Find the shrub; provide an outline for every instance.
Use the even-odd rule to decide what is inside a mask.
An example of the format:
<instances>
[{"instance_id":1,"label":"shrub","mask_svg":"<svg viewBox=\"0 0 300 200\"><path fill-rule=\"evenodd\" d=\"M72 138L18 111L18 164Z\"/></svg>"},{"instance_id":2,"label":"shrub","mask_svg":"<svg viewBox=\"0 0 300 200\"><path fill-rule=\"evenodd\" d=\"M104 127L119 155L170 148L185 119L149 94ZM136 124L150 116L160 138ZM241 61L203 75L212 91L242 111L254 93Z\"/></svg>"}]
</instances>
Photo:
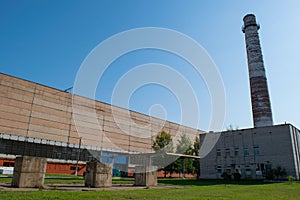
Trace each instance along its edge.
<instances>
[{"instance_id":1,"label":"shrub","mask_svg":"<svg viewBox=\"0 0 300 200\"><path fill-rule=\"evenodd\" d=\"M287 177L289 182L292 183L296 180L296 178L292 176L289 176Z\"/></svg>"},{"instance_id":2,"label":"shrub","mask_svg":"<svg viewBox=\"0 0 300 200\"><path fill-rule=\"evenodd\" d=\"M286 174L286 170L280 166L275 166L277 167L273 169L273 172L276 177L276 179L283 178Z\"/></svg>"},{"instance_id":3,"label":"shrub","mask_svg":"<svg viewBox=\"0 0 300 200\"><path fill-rule=\"evenodd\" d=\"M241 174L237 172L233 173L233 176L235 181L239 181L241 178Z\"/></svg>"},{"instance_id":4,"label":"shrub","mask_svg":"<svg viewBox=\"0 0 300 200\"><path fill-rule=\"evenodd\" d=\"M271 171L267 172L266 175L266 179L269 180L273 180L274 178L274 173L272 169Z\"/></svg>"},{"instance_id":5,"label":"shrub","mask_svg":"<svg viewBox=\"0 0 300 200\"><path fill-rule=\"evenodd\" d=\"M225 172L220 176L225 180L231 180L231 175L227 174L227 172Z\"/></svg>"}]
</instances>

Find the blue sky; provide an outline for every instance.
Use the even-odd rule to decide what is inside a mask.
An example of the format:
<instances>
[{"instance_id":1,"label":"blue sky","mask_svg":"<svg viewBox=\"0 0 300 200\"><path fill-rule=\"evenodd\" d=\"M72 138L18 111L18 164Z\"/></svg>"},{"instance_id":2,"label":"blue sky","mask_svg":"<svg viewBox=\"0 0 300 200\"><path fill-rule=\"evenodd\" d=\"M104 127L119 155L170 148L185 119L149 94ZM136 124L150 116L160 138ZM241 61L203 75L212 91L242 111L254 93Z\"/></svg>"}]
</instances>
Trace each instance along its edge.
<instances>
[{"instance_id":1,"label":"blue sky","mask_svg":"<svg viewBox=\"0 0 300 200\"><path fill-rule=\"evenodd\" d=\"M299 115L300 107L299 99L300 49L300 0L291 0L275 2L270 0L254 1L241 1L235 0L217 1L213 0L185 1L133 1L127 0L112 1L40 0L0 0L0 72L29 80L63 90L73 85L79 67L88 54L100 43L113 35L133 28L150 27L159 27L172 29L180 32L192 38L204 47L214 61L222 77L226 92L226 116L223 130L230 124L241 128L252 127L252 121L250 96L244 36L241 30L243 17L248 13L254 13L261 26L260 35L261 42L267 74L273 114L275 124L289 122L300 128L300 119ZM166 64L185 76L190 82L193 88L197 93L200 111L200 121L198 128L204 130L208 130L211 112L210 97L204 82L201 78L195 76L192 68L183 60L174 55L156 50L143 50L129 53L121 57L113 63L99 83L96 98L101 101L110 103L112 91L117 81L122 75L135 66L147 63L159 63ZM130 99L130 109L147 114L152 105L159 104L163 105L167 113L166 118L171 121L180 122L181 115L178 100L172 92L166 88L156 85L145 85L137 90ZM157 112L155 116L163 116Z\"/></svg>"}]
</instances>

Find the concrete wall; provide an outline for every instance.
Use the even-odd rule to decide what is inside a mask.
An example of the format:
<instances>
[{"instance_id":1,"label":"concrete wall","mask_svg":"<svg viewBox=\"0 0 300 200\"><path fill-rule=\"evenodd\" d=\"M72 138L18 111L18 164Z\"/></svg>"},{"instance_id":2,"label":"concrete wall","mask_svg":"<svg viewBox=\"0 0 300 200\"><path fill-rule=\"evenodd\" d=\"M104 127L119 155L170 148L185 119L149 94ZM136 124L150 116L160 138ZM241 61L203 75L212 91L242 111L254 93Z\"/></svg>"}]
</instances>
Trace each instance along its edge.
<instances>
[{"instance_id":1,"label":"concrete wall","mask_svg":"<svg viewBox=\"0 0 300 200\"><path fill-rule=\"evenodd\" d=\"M200 159L201 167L200 171L201 173L200 177L211 179L221 178L221 174L226 171L233 173L237 170L241 172L242 178L263 179L268 167L274 168L278 165L286 169L287 174L299 178L300 171L299 170L299 154L300 134L298 129L288 124L273 126L248 129L222 132L218 141L210 153L205 157ZM203 141L205 135L200 135L201 141ZM244 154L248 148L249 156ZM210 134L217 134L215 133L207 133Z\"/></svg>"},{"instance_id":2,"label":"concrete wall","mask_svg":"<svg viewBox=\"0 0 300 200\"><path fill-rule=\"evenodd\" d=\"M152 139L156 136L157 133L163 130L169 133L173 136L174 143L176 143L182 133L187 134L193 142L195 136L203 131L198 130L155 118L151 118L151 122L149 116L130 111L131 121L121 118L129 111L125 109L114 107L114 114L117 113L119 119L118 123L125 125L130 133L129 135L118 127L114 119L112 113L112 106L107 104L79 96L75 96L76 100L74 104L76 111L72 110L72 94L31 82L3 74L0 74L0 133L4 133L26 137L38 138L79 145L80 138L82 138L82 148L89 146L101 147L103 150L116 151L143 152L144 153L151 152ZM91 113L96 112L97 122L93 121ZM147 125L151 127L148 132L143 129L143 125ZM148 137L143 138L136 137L142 133ZM141 125L141 128L134 128L133 123ZM75 127L74 114L80 117L76 121Z\"/></svg>"}]
</instances>

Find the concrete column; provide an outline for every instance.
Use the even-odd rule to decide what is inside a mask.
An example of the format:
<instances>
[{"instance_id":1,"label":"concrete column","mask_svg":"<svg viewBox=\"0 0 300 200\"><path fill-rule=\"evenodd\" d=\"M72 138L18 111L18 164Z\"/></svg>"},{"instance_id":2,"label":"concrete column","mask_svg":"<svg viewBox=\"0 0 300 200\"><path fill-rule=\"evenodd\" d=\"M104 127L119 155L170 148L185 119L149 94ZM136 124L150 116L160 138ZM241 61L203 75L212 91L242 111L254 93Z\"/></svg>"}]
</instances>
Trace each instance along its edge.
<instances>
[{"instance_id":1,"label":"concrete column","mask_svg":"<svg viewBox=\"0 0 300 200\"><path fill-rule=\"evenodd\" d=\"M136 166L135 169L135 181L134 185L139 186L148 186L146 187L153 186L157 186L157 167L155 166Z\"/></svg>"},{"instance_id":2,"label":"concrete column","mask_svg":"<svg viewBox=\"0 0 300 200\"><path fill-rule=\"evenodd\" d=\"M14 168L14 172L13 176L12 185L14 187L24 188L39 187L43 187L44 183L44 179L46 170L47 160L46 158L36 157L24 156L22 157L17 157L15 161Z\"/></svg>"},{"instance_id":3,"label":"concrete column","mask_svg":"<svg viewBox=\"0 0 300 200\"><path fill-rule=\"evenodd\" d=\"M260 43L258 32L260 26L256 22L256 17L252 14L248 14L243 18L244 24L243 31L245 34L246 47L247 51L248 67L251 91L251 98L253 119L254 127L270 126L273 125L273 121L270 101L265 70L261 48Z\"/></svg>"},{"instance_id":4,"label":"concrete column","mask_svg":"<svg viewBox=\"0 0 300 200\"><path fill-rule=\"evenodd\" d=\"M112 185L112 167L106 164L99 162L87 162L86 166L85 181L85 186L88 187L111 187Z\"/></svg>"},{"instance_id":5,"label":"concrete column","mask_svg":"<svg viewBox=\"0 0 300 200\"><path fill-rule=\"evenodd\" d=\"M186 159L182 158L182 177L184 180L185 176L185 160Z\"/></svg>"}]
</instances>

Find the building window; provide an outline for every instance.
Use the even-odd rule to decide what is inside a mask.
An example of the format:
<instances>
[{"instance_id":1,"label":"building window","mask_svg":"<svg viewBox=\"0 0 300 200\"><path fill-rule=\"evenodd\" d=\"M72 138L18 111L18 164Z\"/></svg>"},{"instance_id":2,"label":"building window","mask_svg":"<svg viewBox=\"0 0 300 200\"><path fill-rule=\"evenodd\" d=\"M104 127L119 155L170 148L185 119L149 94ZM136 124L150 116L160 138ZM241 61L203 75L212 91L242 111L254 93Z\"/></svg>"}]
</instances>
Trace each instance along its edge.
<instances>
[{"instance_id":1,"label":"building window","mask_svg":"<svg viewBox=\"0 0 300 200\"><path fill-rule=\"evenodd\" d=\"M249 149L248 148L244 148L244 156L249 156Z\"/></svg>"},{"instance_id":2,"label":"building window","mask_svg":"<svg viewBox=\"0 0 300 200\"><path fill-rule=\"evenodd\" d=\"M221 149L217 149L217 156L221 156Z\"/></svg>"},{"instance_id":3,"label":"building window","mask_svg":"<svg viewBox=\"0 0 300 200\"><path fill-rule=\"evenodd\" d=\"M247 177L251 177L252 175L252 173L251 168L250 170L249 168L245 170L245 174Z\"/></svg>"},{"instance_id":4,"label":"building window","mask_svg":"<svg viewBox=\"0 0 300 200\"><path fill-rule=\"evenodd\" d=\"M14 163L12 162L5 162L4 161L3 166L8 167L14 167Z\"/></svg>"},{"instance_id":5,"label":"building window","mask_svg":"<svg viewBox=\"0 0 300 200\"><path fill-rule=\"evenodd\" d=\"M237 156L239 155L239 148L235 148L234 155Z\"/></svg>"},{"instance_id":6,"label":"building window","mask_svg":"<svg viewBox=\"0 0 300 200\"><path fill-rule=\"evenodd\" d=\"M217 174L220 175L222 174L222 168L223 167L219 166L217 168Z\"/></svg>"},{"instance_id":7,"label":"building window","mask_svg":"<svg viewBox=\"0 0 300 200\"><path fill-rule=\"evenodd\" d=\"M231 174L231 168L227 168L226 171L227 174Z\"/></svg>"},{"instance_id":8,"label":"building window","mask_svg":"<svg viewBox=\"0 0 300 200\"><path fill-rule=\"evenodd\" d=\"M256 176L263 176L264 167L263 164L259 163L256 165Z\"/></svg>"},{"instance_id":9,"label":"building window","mask_svg":"<svg viewBox=\"0 0 300 200\"><path fill-rule=\"evenodd\" d=\"M230 149L226 149L225 153L226 157L230 157Z\"/></svg>"},{"instance_id":10,"label":"building window","mask_svg":"<svg viewBox=\"0 0 300 200\"><path fill-rule=\"evenodd\" d=\"M260 155L260 152L259 147L254 147L254 155Z\"/></svg>"},{"instance_id":11,"label":"building window","mask_svg":"<svg viewBox=\"0 0 300 200\"><path fill-rule=\"evenodd\" d=\"M76 170L76 166L70 166L70 170Z\"/></svg>"}]
</instances>

